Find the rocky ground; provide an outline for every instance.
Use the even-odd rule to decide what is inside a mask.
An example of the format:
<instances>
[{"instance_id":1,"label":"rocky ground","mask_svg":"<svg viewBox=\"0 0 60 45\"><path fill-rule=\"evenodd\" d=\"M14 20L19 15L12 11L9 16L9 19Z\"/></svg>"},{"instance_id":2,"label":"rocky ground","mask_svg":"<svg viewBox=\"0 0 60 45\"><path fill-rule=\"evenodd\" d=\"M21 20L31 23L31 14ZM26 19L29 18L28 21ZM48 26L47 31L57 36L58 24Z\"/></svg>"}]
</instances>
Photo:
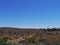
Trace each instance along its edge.
<instances>
[{"instance_id":1,"label":"rocky ground","mask_svg":"<svg viewBox=\"0 0 60 45\"><path fill-rule=\"evenodd\" d=\"M54 45L55 45L56 42L60 42L60 31L48 31L44 29L26 29L16 28L5 27L1 28L0 29L0 38L2 38L4 36L8 36L9 38L7 42L8 44L9 42L18 44L19 43L24 43L24 40L26 44L27 43L27 39L31 38L32 37L36 37L34 39L35 43L36 43L40 44L38 43L42 44L46 44L47 45L51 43L54 43ZM31 42L30 41L30 43L31 43ZM51 44L51 45L52 45L53 44Z\"/></svg>"}]
</instances>

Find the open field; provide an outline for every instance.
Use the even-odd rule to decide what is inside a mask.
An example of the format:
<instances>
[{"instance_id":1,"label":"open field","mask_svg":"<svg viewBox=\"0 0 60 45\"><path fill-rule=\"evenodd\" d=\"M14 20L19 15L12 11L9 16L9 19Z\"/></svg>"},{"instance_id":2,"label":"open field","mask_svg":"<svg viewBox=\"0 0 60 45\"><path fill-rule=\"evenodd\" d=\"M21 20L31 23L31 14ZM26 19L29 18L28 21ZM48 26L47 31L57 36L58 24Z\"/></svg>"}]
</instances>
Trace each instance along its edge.
<instances>
[{"instance_id":1,"label":"open field","mask_svg":"<svg viewBox=\"0 0 60 45\"><path fill-rule=\"evenodd\" d=\"M60 30L59 32L60 29L54 29L56 28L50 29L25 29L17 28L3 27L4 28L0 28L0 39L2 39L2 37L7 36L9 38L6 43L9 45L60 45Z\"/></svg>"}]
</instances>

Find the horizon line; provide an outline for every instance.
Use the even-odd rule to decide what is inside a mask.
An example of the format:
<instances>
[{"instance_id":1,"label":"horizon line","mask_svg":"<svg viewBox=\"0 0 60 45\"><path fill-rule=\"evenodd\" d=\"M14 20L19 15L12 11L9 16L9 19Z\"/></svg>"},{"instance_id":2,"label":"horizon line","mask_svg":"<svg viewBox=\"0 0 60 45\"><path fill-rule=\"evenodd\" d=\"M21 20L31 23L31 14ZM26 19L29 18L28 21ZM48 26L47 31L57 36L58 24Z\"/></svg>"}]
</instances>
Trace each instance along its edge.
<instances>
[{"instance_id":1,"label":"horizon line","mask_svg":"<svg viewBox=\"0 0 60 45\"><path fill-rule=\"evenodd\" d=\"M42 29L53 28L60 28L60 27L19 27L7 26L0 26L0 28L16 28L27 29Z\"/></svg>"}]
</instances>

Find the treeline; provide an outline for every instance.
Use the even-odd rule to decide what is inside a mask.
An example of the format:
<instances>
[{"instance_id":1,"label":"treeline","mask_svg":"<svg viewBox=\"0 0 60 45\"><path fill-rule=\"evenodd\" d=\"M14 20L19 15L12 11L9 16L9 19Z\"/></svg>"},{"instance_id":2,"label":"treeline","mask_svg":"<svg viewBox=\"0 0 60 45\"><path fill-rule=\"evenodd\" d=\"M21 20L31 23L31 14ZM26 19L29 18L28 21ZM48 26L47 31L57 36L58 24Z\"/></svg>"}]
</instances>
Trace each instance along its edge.
<instances>
[{"instance_id":1,"label":"treeline","mask_svg":"<svg viewBox=\"0 0 60 45\"><path fill-rule=\"evenodd\" d=\"M60 31L60 28L48 28L44 29L40 29L40 30L49 31Z\"/></svg>"}]
</instances>

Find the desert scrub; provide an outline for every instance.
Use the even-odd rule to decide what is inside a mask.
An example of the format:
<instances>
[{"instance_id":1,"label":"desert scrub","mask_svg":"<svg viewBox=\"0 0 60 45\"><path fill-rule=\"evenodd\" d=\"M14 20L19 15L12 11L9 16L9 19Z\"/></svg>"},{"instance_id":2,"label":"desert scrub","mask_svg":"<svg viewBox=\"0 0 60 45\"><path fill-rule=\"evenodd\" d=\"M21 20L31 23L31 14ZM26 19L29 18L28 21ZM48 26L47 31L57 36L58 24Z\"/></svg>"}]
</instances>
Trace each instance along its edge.
<instances>
[{"instance_id":1,"label":"desert scrub","mask_svg":"<svg viewBox=\"0 0 60 45\"><path fill-rule=\"evenodd\" d=\"M7 42L9 38L8 36L5 36L1 38L0 41L0 45L7 45Z\"/></svg>"}]
</instances>

